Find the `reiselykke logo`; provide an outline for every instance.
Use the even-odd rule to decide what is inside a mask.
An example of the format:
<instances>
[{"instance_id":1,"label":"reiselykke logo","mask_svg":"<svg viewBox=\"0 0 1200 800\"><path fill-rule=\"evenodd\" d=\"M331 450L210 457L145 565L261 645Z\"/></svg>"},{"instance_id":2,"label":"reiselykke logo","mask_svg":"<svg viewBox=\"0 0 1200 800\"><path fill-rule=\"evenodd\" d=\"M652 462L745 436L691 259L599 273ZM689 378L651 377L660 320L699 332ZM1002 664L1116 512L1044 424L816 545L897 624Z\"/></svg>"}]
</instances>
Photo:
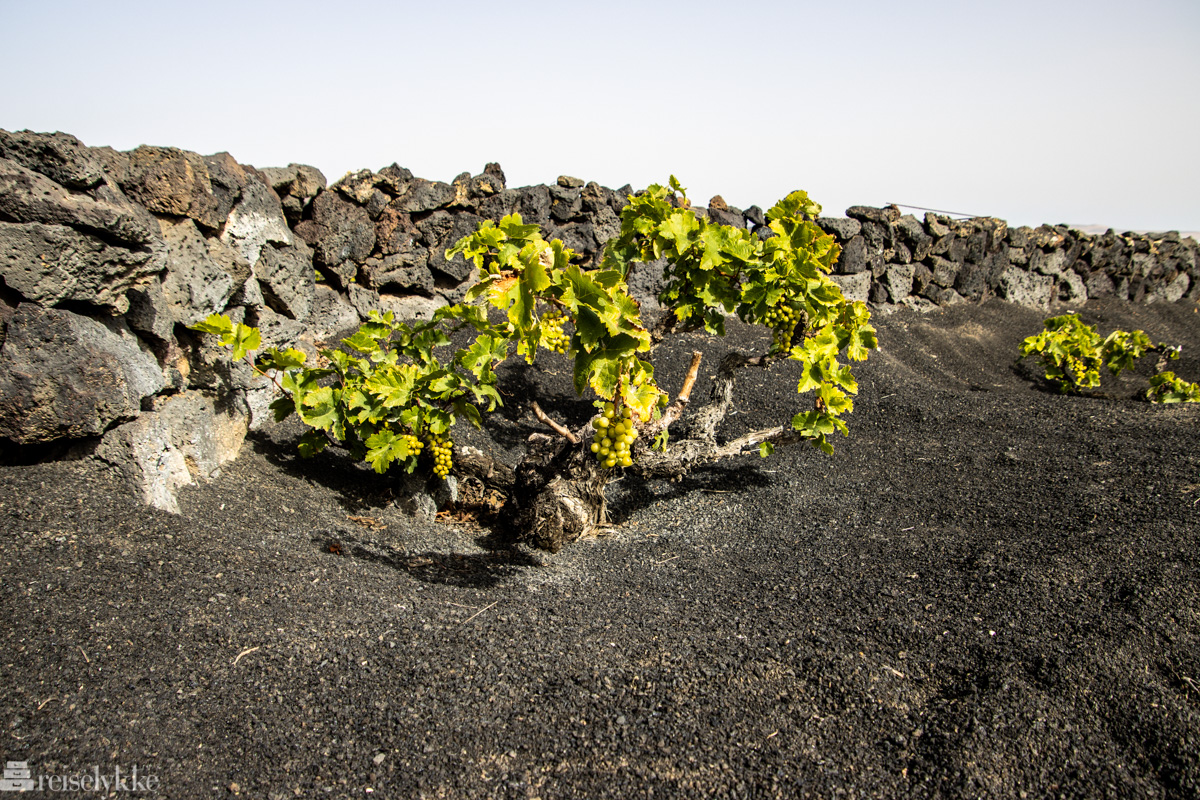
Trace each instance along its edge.
<instances>
[{"instance_id":1,"label":"reiselykke logo","mask_svg":"<svg viewBox=\"0 0 1200 800\"><path fill-rule=\"evenodd\" d=\"M31 775L27 762L15 761L8 761L3 772L3 779L0 783L0 791L10 792L15 791L29 791L34 789L36 785Z\"/></svg>"},{"instance_id":2,"label":"reiselykke logo","mask_svg":"<svg viewBox=\"0 0 1200 800\"><path fill-rule=\"evenodd\" d=\"M7 761L3 777L0 781L0 792L47 791L52 792L141 793L156 792L161 786L157 776L149 774L146 769L135 764L129 770L116 765L109 771L102 772L99 766L93 766L91 771L78 773L40 774L35 777L26 761Z\"/></svg>"}]
</instances>

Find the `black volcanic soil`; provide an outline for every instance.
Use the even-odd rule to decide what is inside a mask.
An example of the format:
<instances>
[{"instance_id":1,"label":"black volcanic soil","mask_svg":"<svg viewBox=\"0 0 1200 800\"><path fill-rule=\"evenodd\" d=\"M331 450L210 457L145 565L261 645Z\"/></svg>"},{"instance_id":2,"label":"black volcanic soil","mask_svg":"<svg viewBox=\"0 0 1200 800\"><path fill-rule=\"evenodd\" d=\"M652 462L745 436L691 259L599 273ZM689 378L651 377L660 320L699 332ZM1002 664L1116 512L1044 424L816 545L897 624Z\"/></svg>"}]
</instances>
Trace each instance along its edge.
<instances>
[{"instance_id":1,"label":"black volcanic soil","mask_svg":"<svg viewBox=\"0 0 1200 800\"><path fill-rule=\"evenodd\" d=\"M389 504L389 483L333 452L303 463L293 455L291 427L256 436L217 480L180 491L181 517L142 508L102 469L87 462L0 467L0 760L26 760L36 776L138 767L160 779L163 796L332 797L1195 797L1200 790L1200 407L1154 407L1133 398L1137 381L1108 382L1105 396L1080 398L1050 394L1012 364L1019 341L1041 327L1041 313L994 302L921 315L904 311L877 320L882 351L855 369L862 387L848 437L829 458L805 445L696 472L680 483L615 483L611 492L620 527L554 554L497 545L486 530L463 523L417 524ZM581 422L587 407L568 394L569 365L550 360L506 375L510 414L491 423L492 450L512 458L536 423L522 403L537 390L557 417ZM1092 304L1083 313L1102 328L1135 327L1185 347L1176 371L1200 379L1200 318L1195 305ZM799 409L793 365L747 374L729 434L776 422ZM728 348L764 343L738 325L724 341L689 335L659 353L661 384L677 390L691 349L701 347L711 368Z\"/></svg>"}]
</instances>

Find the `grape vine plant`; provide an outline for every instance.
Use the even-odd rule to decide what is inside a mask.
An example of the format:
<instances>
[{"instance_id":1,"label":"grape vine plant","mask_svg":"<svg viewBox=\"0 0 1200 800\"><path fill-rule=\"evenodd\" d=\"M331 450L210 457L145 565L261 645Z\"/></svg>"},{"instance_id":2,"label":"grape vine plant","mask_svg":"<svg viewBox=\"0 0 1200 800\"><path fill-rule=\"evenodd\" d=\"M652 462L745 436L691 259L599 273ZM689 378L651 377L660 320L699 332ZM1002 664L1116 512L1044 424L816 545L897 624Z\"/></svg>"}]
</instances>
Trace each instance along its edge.
<instances>
[{"instance_id":1,"label":"grape vine plant","mask_svg":"<svg viewBox=\"0 0 1200 800\"><path fill-rule=\"evenodd\" d=\"M1164 368L1167 361L1178 359L1180 348L1163 343L1156 343L1143 331L1115 330L1102 339L1096 329L1081 321L1077 314L1066 314L1044 320L1044 330L1024 340L1019 351L1019 359L1036 355L1048 381L1055 384L1064 394L1078 394L1101 385L1101 368L1105 368L1115 377L1125 370L1132 370L1138 360L1150 352L1160 356L1156 372L1150 379L1144 397L1154 403L1200 402L1200 385L1183 380Z\"/></svg>"},{"instance_id":2,"label":"grape vine plant","mask_svg":"<svg viewBox=\"0 0 1200 800\"><path fill-rule=\"evenodd\" d=\"M678 478L698 464L754 452L767 458L777 446L806 440L832 454L831 434L849 435L843 416L852 411L857 385L848 362L865 360L878 341L865 304L847 301L830 275L841 248L813 222L821 210L802 190L791 193L767 212L769 236L713 222L694 211L674 175L667 186L654 185L631 196L621 214L621 233L606 244L600 265L588 271L572 263L573 252L515 214L483 223L447 250L446 259L465 258L479 269L480 278L460 304L439 308L430 321L407 323L377 311L338 349L321 350L323 365L314 368L300 350L272 348L253 356L262 344L258 331L217 314L196 325L275 382L282 396L272 405L277 421L295 413L310 429L299 442L302 455L313 455L333 440L343 444L379 472L427 470L442 478L454 470L490 483L507 497L500 522L514 536L553 550L608 523L604 486L620 471L632 476ZM514 470L475 451L456 453L450 431L462 417L475 426L501 403L496 370L513 352L534 364L540 348L570 355L576 393L594 395L597 414L574 432L549 417L535 401L530 407L549 432L531 435L524 458ZM717 368L709 402L692 408L690 397L702 357L696 352L680 392L673 399L657 384L651 354L661 332L648 330L626 283L633 270L662 267L664 282L658 300L668 312L666 332L696 327L723 336L727 314L772 330L772 345L762 354L731 353ZM716 429L730 409L735 378L745 366L764 367L781 358L801 363L798 393L812 396L811 405L777 426L719 442ZM471 345L443 354L453 332L468 328L476 335ZM687 413L686 437L669 439L669 428Z\"/></svg>"}]
</instances>

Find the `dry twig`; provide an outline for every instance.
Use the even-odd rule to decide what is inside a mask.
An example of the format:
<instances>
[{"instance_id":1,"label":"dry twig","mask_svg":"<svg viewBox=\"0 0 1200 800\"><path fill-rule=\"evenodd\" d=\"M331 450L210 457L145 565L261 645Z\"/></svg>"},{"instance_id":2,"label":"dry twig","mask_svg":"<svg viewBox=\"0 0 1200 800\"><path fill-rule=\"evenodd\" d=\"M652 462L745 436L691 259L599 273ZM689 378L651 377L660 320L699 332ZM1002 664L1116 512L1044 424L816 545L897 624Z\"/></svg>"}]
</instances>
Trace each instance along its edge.
<instances>
[{"instance_id":1,"label":"dry twig","mask_svg":"<svg viewBox=\"0 0 1200 800\"><path fill-rule=\"evenodd\" d=\"M572 444L579 444L579 438L566 428L553 420L542 410L535 400L531 405L535 415L540 421L565 438Z\"/></svg>"}]
</instances>

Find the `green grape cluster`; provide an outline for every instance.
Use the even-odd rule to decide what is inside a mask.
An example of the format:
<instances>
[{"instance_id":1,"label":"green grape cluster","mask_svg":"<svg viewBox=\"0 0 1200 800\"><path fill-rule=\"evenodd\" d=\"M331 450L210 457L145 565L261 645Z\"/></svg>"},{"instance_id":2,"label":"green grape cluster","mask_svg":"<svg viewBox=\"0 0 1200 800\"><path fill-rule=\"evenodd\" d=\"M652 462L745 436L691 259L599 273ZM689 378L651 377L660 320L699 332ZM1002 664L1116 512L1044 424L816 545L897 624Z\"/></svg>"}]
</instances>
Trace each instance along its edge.
<instances>
[{"instance_id":1,"label":"green grape cluster","mask_svg":"<svg viewBox=\"0 0 1200 800\"><path fill-rule=\"evenodd\" d=\"M630 447L637 437L635 425L628 406L618 413L613 403L606 403L603 407L601 415L592 422L598 436L589 448L595 453L600 464L607 468L632 466Z\"/></svg>"},{"instance_id":2,"label":"green grape cluster","mask_svg":"<svg viewBox=\"0 0 1200 800\"><path fill-rule=\"evenodd\" d=\"M434 458L434 474L444 479L449 473L453 465L452 453L453 443L451 438L436 434L430 434L429 443L431 452Z\"/></svg>"},{"instance_id":3,"label":"green grape cluster","mask_svg":"<svg viewBox=\"0 0 1200 800\"><path fill-rule=\"evenodd\" d=\"M570 338L563 330L566 318L559 310L551 310L541 317L542 335L541 345L551 351L565 354L568 349Z\"/></svg>"},{"instance_id":4,"label":"green grape cluster","mask_svg":"<svg viewBox=\"0 0 1200 800\"><path fill-rule=\"evenodd\" d=\"M399 437L402 441L406 443L410 456L419 456L424 447L423 443L415 436L411 434L405 434Z\"/></svg>"},{"instance_id":5,"label":"green grape cluster","mask_svg":"<svg viewBox=\"0 0 1200 800\"><path fill-rule=\"evenodd\" d=\"M788 305L769 306L761 321L773 330L773 348L778 350L788 348L791 344L795 329L800 321L800 312Z\"/></svg>"}]
</instances>

